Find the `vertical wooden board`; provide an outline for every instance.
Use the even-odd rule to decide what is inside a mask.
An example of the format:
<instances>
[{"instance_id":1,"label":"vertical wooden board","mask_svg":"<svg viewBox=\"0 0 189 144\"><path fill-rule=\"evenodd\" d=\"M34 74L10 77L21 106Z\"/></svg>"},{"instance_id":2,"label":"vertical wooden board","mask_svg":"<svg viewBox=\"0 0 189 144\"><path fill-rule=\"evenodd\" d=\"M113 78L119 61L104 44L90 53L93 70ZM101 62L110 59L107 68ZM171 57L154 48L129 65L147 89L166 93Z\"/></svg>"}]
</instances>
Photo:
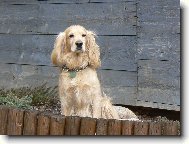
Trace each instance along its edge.
<instances>
[{"instance_id":1,"label":"vertical wooden board","mask_svg":"<svg viewBox=\"0 0 189 144\"><path fill-rule=\"evenodd\" d=\"M38 112L36 111L25 111L24 118L24 124L23 131L23 135L36 135L37 133L37 116Z\"/></svg>"},{"instance_id":2,"label":"vertical wooden board","mask_svg":"<svg viewBox=\"0 0 189 144\"><path fill-rule=\"evenodd\" d=\"M65 119L66 118L61 115L53 115L52 117L51 115L50 124L50 135L64 135L65 120Z\"/></svg>"},{"instance_id":3,"label":"vertical wooden board","mask_svg":"<svg viewBox=\"0 0 189 144\"><path fill-rule=\"evenodd\" d=\"M121 121L120 120L110 119L109 118L108 125L108 135L121 135Z\"/></svg>"},{"instance_id":4,"label":"vertical wooden board","mask_svg":"<svg viewBox=\"0 0 189 144\"><path fill-rule=\"evenodd\" d=\"M79 135L80 131L80 126L81 118L76 116L68 116L67 118L66 116L65 129L65 133L64 131L65 135Z\"/></svg>"},{"instance_id":5,"label":"vertical wooden board","mask_svg":"<svg viewBox=\"0 0 189 144\"><path fill-rule=\"evenodd\" d=\"M0 106L0 135L6 135L7 133L7 128L8 116L9 108L6 106Z\"/></svg>"},{"instance_id":6,"label":"vertical wooden board","mask_svg":"<svg viewBox=\"0 0 189 144\"><path fill-rule=\"evenodd\" d=\"M108 120L106 119L99 119L97 120L96 131L96 135L107 135L108 129Z\"/></svg>"},{"instance_id":7,"label":"vertical wooden board","mask_svg":"<svg viewBox=\"0 0 189 144\"><path fill-rule=\"evenodd\" d=\"M134 135L148 135L149 123L148 122L140 121L141 122L135 121L134 126Z\"/></svg>"},{"instance_id":8,"label":"vertical wooden board","mask_svg":"<svg viewBox=\"0 0 189 144\"><path fill-rule=\"evenodd\" d=\"M122 121L122 135L133 135L134 133L134 121L133 121L126 120Z\"/></svg>"},{"instance_id":9,"label":"vertical wooden board","mask_svg":"<svg viewBox=\"0 0 189 144\"><path fill-rule=\"evenodd\" d=\"M50 125L50 120L49 115L43 113L43 114L38 115L38 119L37 130L37 135L49 135Z\"/></svg>"},{"instance_id":10,"label":"vertical wooden board","mask_svg":"<svg viewBox=\"0 0 189 144\"><path fill-rule=\"evenodd\" d=\"M174 121L167 121L162 123L162 128L163 130L162 131L163 135L178 135L178 122Z\"/></svg>"},{"instance_id":11,"label":"vertical wooden board","mask_svg":"<svg viewBox=\"0 0 189 144\"><path fill-rule=\"evenodd\" d=\"M7 135L22 135L23 124L24 120L23 122L24 115L24 111L16 108L11 108L9 109L8 118L7 133Z\"/></svg>"},{"instance_id":12,"label":"vertical wooden board","mask_svg":"<svg viewBox=\"0 0 189 144\"><path fill-rule=\"evenodd\" d=\"M81 135L95 135L96 131L96 119L95 118L91 118L85 117L81 119L80 136Z\"/></svg>"},{"instance_id":13,"label":"vertical wooden board","mask_svg":"<svg viewBox=\"0 0 189 144\"><path fill-rule=\"evenodd\" d=\"M149 127L149 135L161 135L161 131L162 131L161 127L161 123L159 122L150 122Z\"/></svg>"}]
</instances>

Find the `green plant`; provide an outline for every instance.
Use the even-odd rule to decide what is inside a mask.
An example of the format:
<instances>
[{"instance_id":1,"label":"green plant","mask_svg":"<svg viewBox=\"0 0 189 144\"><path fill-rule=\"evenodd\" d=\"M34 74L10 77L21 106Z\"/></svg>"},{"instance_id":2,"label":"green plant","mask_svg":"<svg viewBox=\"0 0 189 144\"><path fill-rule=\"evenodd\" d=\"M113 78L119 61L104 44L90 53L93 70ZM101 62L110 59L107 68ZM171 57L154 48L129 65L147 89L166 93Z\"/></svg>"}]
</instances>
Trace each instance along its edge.
<instances>
[{"instance_id":1,"label":"green plant","mask_svg":"<svg viewBox=\"0 0 189 144\"><path fill-rule=\"evenodd\" d=\"M30 105L31 101L32 100L30 96L25 96L21 98L16 97L11 95L4 97L0 97L0 105L14 106L15 107L26 109L31 109L32 106Z\"/></svg>"},{"instance_id":2,"label":"green plant","mask_svg":"<svg viewBox=\"0 0 189 144\"><path fill-rule=\"evenodd\" d=\"M57 91L57 87L51 88L46 86L46 84L33 88L24 87L15 89L6 90L4 89L0 89L0 105L4 105L17 107L19 108L30 109L34 106L39 106L43 105L47 106L51 106L57 103L58 102Z\"/></svg>"}]
</instances>

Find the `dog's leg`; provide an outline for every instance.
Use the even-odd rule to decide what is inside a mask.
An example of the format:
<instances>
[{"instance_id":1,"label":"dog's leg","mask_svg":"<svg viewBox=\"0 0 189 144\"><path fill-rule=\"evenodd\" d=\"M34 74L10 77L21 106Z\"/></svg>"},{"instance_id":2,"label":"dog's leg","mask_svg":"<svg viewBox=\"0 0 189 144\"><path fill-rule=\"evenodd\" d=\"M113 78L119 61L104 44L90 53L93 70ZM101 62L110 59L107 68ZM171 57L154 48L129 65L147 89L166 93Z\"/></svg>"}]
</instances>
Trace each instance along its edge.
<instances>
[{"instance_id":1,"label":"dog's leg","mask_svg":"<svg viewBox=\"0 0 189 144\"><path fill-rule=\"evenodd\" d=\"M103 98L102 96L101 105L101 116L102 118L111 119L119 119L119 117L118 113L112 104L109 98L105 96Z\"/></svg>"}]
</instances>

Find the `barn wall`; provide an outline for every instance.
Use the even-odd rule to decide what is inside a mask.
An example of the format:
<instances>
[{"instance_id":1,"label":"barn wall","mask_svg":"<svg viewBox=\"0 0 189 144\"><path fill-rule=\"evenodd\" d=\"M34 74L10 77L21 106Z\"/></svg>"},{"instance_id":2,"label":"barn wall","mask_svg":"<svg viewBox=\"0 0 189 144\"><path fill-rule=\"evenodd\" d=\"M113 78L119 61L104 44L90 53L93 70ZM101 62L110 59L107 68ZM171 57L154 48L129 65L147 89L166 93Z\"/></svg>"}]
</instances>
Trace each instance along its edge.
<instances>
[{"instance_id":1,"label":"barn wall","mask_svg":"<svg viewBox=\"0 0 189 144\"><path fill-rule=\"evenodd\" d=\"M102 67L97 71L104 91L108 95L112 97L114 103L118 104L144 106L175 110L180 110L180 5L179 0L153 0L80 0L29 0L31 1L23 0L18 1L14 0L0 0L0 87L6 88L28 86L37 86L46 83L50 86L57 86L59 69L50 63L50 56L55 38L58 33L73 24L79 24L89 29L96 31L98 35L97 41L101 49L101 53Z\"/></svg>"}]
</instances>

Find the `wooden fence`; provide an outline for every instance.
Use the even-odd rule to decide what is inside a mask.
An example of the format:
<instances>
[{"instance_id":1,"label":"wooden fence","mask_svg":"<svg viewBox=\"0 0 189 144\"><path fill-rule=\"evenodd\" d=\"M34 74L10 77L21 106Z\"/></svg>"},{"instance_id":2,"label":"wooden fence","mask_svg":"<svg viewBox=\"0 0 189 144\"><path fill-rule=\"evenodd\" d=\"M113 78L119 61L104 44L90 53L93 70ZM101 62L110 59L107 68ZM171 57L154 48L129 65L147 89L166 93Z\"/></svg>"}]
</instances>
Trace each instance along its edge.
<instances>
[{"instance_id":1,"label":"wooden fence","mask_svg":"<svg viewBox=\"0 0 189 144\"><path fill-rule=\"evenodd\" d=\"M179 122L173 121L128 121L130 120L99 119L84 117L71 116L67 117L60 115L56 115L38 112L39 111L23 110L4 106L0 106L0 135L68 135L125 135L180 135L180 129Z\"/></svg>"}]
</instances>

